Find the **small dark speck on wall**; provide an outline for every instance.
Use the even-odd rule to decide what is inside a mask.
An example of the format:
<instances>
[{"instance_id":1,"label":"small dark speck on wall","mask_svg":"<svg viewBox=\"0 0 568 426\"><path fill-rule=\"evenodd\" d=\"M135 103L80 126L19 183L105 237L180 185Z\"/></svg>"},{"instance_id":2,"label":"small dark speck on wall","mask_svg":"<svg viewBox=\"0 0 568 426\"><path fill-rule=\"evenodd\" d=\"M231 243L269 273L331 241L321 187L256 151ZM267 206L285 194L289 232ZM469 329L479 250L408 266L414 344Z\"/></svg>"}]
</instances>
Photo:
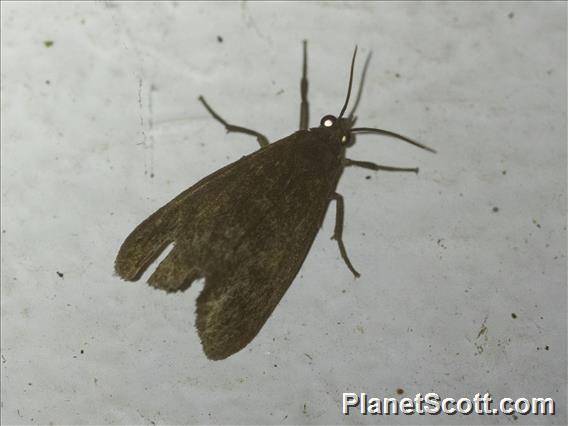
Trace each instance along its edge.
<instances>
[{"instance_id":1,"label":"small dark speck on wall","mask_svg":"<svg viewBox=\"0 0 568 426\"><path fill-rule=\"evenodd\" d=\"M369 180L372 178L370 177L372 176L368 175L364 177L366 178L365 179Z\"/></svg>"},{"instance_id":2,"label":"small dark speck on wall","mask_svg":"<svg viewBox=\"0 0 568 426\"><path fill-rule=\"evenodd\" d=\"M48 40L44 41L44 46L47 48L49 48L53 46L54 42L51 40Z\"/></svg>"},{"instance_id":3,"label":"small dark speck on wall","mask_svg":"<svg viewBox=\"0 0 568 426\"><path fill-rule=\"evenodd\" d=\"M497 207L493 207L492 211L495 213L497 213L499 210L499 208Z\"/></svg>"},{"instance_id":4,"label":"small dark speck on wall","mask_svg":"<svg viewBox=\"0 0 568 426\"><path fill-rule=\"evenodd\" d=\"M224 39L223 41L223 37L219 36L217 36L217 40L219 43L223 43Z\"/></svg>"},{"instance_id":5,"label":"small dark speck on wall","mask_svg":"<svg viewBox=\"0 0 568 426\"><path fill-rule=\"evenodd\" d=\"M508 15L508 18L511 19L514 17L514 12L510 12Z\"/></svg>"},{"instance_id":6,"label":"small dark speck on wall","mask_svg":"<svg viewBox=\"0 0 568 426\"><path fill-rule=\"evenodd\" d=\"M398 395L402 395L404 392L405 391L401 388L398 388L396 391L396 392Z\"/></svg>"},{"instance_id":7,"label":"small dark speck on wall","mask_svg":"<svg viewBox=\"0 0 568 426\"><path fill-rule=\"evenodd\" d=\"M513 319L516 319L517 317L516 313L512 313L511 315Z\"/></svg>"},{"instance_id":8,"label":"small dark speck on wall","mask_svg":"<svg viewBox=\"0 0 568 426\"><path fill-rule=\"evenodd\" d=\"M59 277L62 278L64 277L64 273L58 271L56 272Z\"/></svg>"}]
</instances>

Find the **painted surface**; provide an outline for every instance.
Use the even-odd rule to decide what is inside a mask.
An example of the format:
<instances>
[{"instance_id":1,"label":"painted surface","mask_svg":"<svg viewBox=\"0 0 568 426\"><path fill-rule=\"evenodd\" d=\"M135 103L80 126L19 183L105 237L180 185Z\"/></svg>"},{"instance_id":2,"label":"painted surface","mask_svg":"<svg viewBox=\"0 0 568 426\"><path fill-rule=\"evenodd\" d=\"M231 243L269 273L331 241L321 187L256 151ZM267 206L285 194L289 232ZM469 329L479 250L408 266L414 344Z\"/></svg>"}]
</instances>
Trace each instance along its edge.
<instances>
[{"instance_id":1,"label":"painted surface","mask_svg":"<svg viewBox=\"0 0 568 426\"><path fill-rule=\"evenodd\" d=\"M2 424L216 424L220 423L303 424L415 423L472 424L566 424L566 3L117 3L2 3ZM137 223L202 177L258 148L254 138L226 134L196 99L201 94L231 123L257 129L275 141L298 128L302 38L309 39L311 125L328 113L337 114L344 100L350 58L355 43L360 47L359 67L369 49L374 50L357 123L402 132L439 150L435 156L397 141L370 135L360 136L349 157L388 165L421 167L419 176L347 169L338 187L346 202L345 245L362 277L356 281L342 262L332 235L334 219L331 209L302 270L267 324L248 348L223 362L207 361L194 328L195 299L202 283L182 294L168 295L140 283L128 284L113 276L113 261L121 242ZM377 396L411 396L432 391L456 398L489 392L495 397L554 397L560 410L555 417L459 416L344 417L341 413L342 392L365 392Z\"/></svg>"}]
</instances>

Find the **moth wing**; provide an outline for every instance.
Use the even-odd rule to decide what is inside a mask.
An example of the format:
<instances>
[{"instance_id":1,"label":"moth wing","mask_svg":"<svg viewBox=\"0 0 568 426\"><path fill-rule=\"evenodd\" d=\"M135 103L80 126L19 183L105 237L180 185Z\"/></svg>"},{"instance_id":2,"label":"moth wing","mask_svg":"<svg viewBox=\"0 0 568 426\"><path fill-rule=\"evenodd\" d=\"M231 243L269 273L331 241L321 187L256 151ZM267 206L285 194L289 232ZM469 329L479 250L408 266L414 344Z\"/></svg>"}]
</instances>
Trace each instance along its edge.
<instances>
[{"instance_id":1,"label":"moth wing","mask_svg":"<svg viewBox=\"0 0 568 426\"><path fill-rule=\"evenodd\" d=\"M290 143L280 148L276 146L264 161L253 163L233 190L240 188L242 192L230 202L235 203L232 211L217 228L216 237L209 242L214 246L221 241L224 247L218 247L210 255L213 262L207 265L205 286L197 300L197 328L205 352L208 358L216 360L223 359L242 349L255 337L270 316L298 273L321 226L331 195L335 188L341 170L336 161L337 157L330 154L328 147L315 144L308 148L299 148Z\"/></svg>"},{"instance_id":2,"label":"moth wing","mask_svg":"<svg viewBox=\"0 0 568 426\"><path fill-rule=\"evenodd\" d=\"M179 218L185 204L199 202L196 192L208 182L221 177L238 163L232 163L214 173L183 192L147 218L132 231L121 246L115 261L115 271L122 278L128 281L137 281L149 266L164 250L170 244L174 242L179 222ZM171 292L182 288L172 288Z\"/></svg>"},{"instance_id":3,"label":"moth wing","mask_svg":"<svg viewBox=\"0 0 568 426\"><path fill-rule=\"evenodd\" d=\"M136 280L168 244L173 243L174 247L147 281L153 286L168 291L185 290L196 278L205 277L205 286L197 300L197 327L206 355L211 359L223 359L245 347L258 333L290 285L300 268L319 229L341 172L337 153L331 152L326 144L316 139L306 144L297 132L246 157L205 178L153 214L135 229L122 246L116 261L116 271L125 279Z\"/></svg>"},{"instance_id":4,"label":"moth wing","mask_svg":"<svg viewBox=\"0 0 568 426\"><path fill-rule=\"evenodd\" d=\"M249 241L245 242L236 257L242 261L227 267L215 269L206 279L204 288L197 300L197 328L205 352L208 358L216 360L223 359L241 350L255 337L268 319L295 278L305 258L319 229L320 221L314 216L298 224L292 233L276 232L271 226L259 227L256 232L263 238L262 243L255 246Z\"/></svg>"}]
</instances>

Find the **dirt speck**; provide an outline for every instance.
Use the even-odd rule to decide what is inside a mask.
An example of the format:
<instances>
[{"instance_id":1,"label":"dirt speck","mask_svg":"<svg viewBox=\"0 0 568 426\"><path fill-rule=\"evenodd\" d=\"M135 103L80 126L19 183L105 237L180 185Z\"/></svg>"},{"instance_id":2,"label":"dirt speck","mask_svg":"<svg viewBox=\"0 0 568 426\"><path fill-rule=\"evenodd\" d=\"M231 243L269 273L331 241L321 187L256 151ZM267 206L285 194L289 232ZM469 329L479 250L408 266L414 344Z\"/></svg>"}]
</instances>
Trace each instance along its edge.
<instances>
[{"instance_id":1,"label":"dirt speck","mask_svg":"<svg viewBox=\"0 0 568 426\"><path fill-rule=\"evenodd\" d=\"M487 330L486 322L487 318L486 317L482 324L479 333L478 331L477 339L478 339L483 336L487 334Z\"/></svg>"},{"instance_id":2,"label":"dirt speck","mask_svg":"<svg viewBox=\"0 0 568 426\"><path fill-rule=\"evenodd\" d=\"M516 313L511 313L511 317L514 319L518 318L517 317Z\"/></svg>"},{"instance_id":3,"label":"dirt speck","mask_svg":"<svg viewBox=\"0 0 568 426\"><path fill-rule=\"evenodd\" d=\"M486 316L483 321L482 323L474 344L476 348L476 355L479 355L483 353L485 348L485 344L487 343L488 339L488 328L486 324L488 317Z\"/></svg>"},{"instance_id":4,"label":"dirt speck","mask_svg":"<svg viewBox=\"0 0 568 426\"><path fill-rule=\"evenodd\" d=\"M396 391L396 392L398 395L402 395L404 392L405 391L401 388L398 388Z\"/></svg>"},{"instance_id":5,"label":"dirt speck","mask_svg":"<svg viewBox=\"0 0 568 426\"><path fill-rule=\"evenodd\" d=\"M44 46L47 48L49 48L53 46L54 44L53 40L45 40L44 42Z\"/></svg>"}]
</instances>

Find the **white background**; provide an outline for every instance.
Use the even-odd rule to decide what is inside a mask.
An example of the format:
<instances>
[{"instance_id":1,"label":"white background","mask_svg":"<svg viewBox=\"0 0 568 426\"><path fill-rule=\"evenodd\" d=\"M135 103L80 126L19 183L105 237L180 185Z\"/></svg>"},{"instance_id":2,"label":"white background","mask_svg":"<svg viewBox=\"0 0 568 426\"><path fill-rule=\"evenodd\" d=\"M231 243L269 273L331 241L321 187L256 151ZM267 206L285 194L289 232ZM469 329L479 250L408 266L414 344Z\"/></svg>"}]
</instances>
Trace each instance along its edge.
<instances>
[{"instance_id":1,"label":"white background","mask_svg":"<svg viewBox=\"0 0 568 426\"><path fill-rule=\"evenodd\" d=\"M298 424L425 423L502 424L566 424L566 3L7 3L2 3L2 424L136 424L223 423ZM274 141L298 129L301 39L309 39L311 125L326 113L338 114L344 99L352 50L359 44L358 71L371 48L373 54L358 123L402 132L438 149L437 156L394 140L371 135L360 137L348 156L389 165L420 166L419 176L347 169L338 188L346 200L345 242L353 263L364 274L356 281L343 263L331 236L334 220L332 209L299 275L262 331L246 349L222 362L206 360L194 328L194 308L201 281L183 294L168 295L140 283L125 283L113 274L113 260L122 241L141 220L202 177L258 148L254 139L243 135L227 135L196 100L201 93L229 122L258 129ZM447 398L489 392L495 397L554 397L558 405L555 417L463 416L344 417L340 413L341 392L365 392L378 397L394 396L400 387L406 396L434 391Z\"/></svg>"}]
</instances>

